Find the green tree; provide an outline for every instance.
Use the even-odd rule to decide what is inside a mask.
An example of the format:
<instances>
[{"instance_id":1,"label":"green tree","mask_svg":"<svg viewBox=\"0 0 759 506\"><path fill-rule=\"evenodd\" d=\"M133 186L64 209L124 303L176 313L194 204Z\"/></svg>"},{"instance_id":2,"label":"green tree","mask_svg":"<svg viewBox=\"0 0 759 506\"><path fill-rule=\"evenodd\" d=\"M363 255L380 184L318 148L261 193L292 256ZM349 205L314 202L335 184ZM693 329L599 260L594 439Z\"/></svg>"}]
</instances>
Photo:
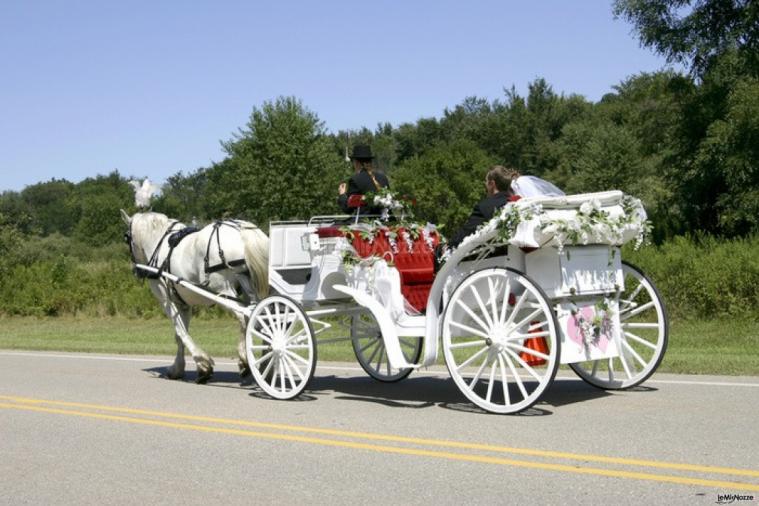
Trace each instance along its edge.
<instances>
[{"instance_id":1,"label":"green tree","mask_svg":"<svg viewBox=\"0 0 759 506\"><path fill-rule=\"evenodd\" d=\"M445 226L443 233L448 236L465 221L471 211L473 205L485 196L484 179L487 170L495 161L470 140L459 140L449 144L440 144L421 155L406 161L396 169L392 183L398 191L413 197L418 201L415 212L418 219Z\"/></svg>"},{"instance_id":2,"label":"green tree","mask_svg":"<svg viewBox=\"0 0 759 506\"><path fill-rule=\"evenodd\" d=\"M335 149L318 117L294 97L281 97L272 102L265 102L261 108L254 108L247 126L233 139L222 144L230 157L208 170L208 190L211 207L227 214L247 217L259 223L277 219L306 218L315 214L336 212L337 184L349 175L348 168Z\"/></svg>"},{"instance_id":3,"label":"green tree","mask_svg":"<svg viewBox=\"0 0 759 506\"><path fill-rule=\"evenodd\" d=\"M727 104L728 109L724 119L717 120L710 124L706 136L700 145L694 163L697 174L709 174L708 180L714 185L712 189L722 187L714 200L714 216L720 229L728 235L746 235L759 227L759 79L741 81L728 97Z\"/></svg>"},{"instance_id":4,"label":"green tree","mask_svg":"<svg viewBox=\"0 0 759 506\"><path fill-rule=\"evenodd\" d=\"M34 232L44 235L48 235L55 232L66 234L70 233L75 225L78 217L75 205L72 206L72 198L75 192L75 185L69 181L52 179L52 180L28 186L19 193L21 198L25 203L31 221L26 229L30 232Z\"/></svg>"},{"instance_id":5,"label":"green tree","mask_svg":"<svg viewBox=\"0 0 759 506\"><path fill-rule=\"evenodd\" d=\"M736 51L752 73L757 72L759 63L759 4L754 0L615 0L613 8L615 15L624 17L634 25L644 46L650 47L667 58L671 62L679 62L690 66L696 75L704 75L719 56L731 51Z\"/></svg>"}]
</instances>

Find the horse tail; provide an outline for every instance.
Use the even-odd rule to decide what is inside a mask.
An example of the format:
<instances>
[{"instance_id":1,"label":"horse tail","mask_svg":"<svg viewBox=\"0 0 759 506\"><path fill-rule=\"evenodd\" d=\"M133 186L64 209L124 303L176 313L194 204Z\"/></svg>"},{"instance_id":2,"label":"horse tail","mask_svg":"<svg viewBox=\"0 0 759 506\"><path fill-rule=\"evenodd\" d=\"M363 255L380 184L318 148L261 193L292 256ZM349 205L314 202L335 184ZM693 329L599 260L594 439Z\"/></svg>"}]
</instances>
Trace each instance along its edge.
<instances>
[{"instance_id":1,"label":"horse tail","mask_svg":"<svg viewBox=\"0 0 759 506\"><path fill-rule=\"evenodd\" d=\"M267 296L269 291L268 270L269 240L266 234L259 228L253 225L248 225L241 228L241 236L243 241L245 261L250 273L251 280L255 283L257 293L259 300Z\"/></svg>"}]
</instances>

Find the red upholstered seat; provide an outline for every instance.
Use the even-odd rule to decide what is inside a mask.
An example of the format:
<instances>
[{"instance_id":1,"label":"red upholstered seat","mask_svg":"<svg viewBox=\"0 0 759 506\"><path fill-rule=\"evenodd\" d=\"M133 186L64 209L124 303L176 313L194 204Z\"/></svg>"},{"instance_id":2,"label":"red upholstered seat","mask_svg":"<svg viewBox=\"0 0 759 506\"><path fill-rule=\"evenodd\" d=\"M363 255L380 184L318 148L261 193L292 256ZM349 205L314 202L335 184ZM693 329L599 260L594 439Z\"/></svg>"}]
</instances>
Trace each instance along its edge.
<instances>
[{"instance_id":1,"label":"red upholstered seat","mask_svg":"<svg viewBox=\"0 0 759 506\"><path fill-rule=\"evenodd\" d=\"M353 194L348 197L347 204L348 208L355 208L364 207L366 204L362 194Z\"/></svg>"},{"instance_id":2,"label":"red upholstered seat","mask_svg":"<svg viewBox=\"0 0 759 506\"><path fill-rule=\"evenodd\" d=\"M340 228L335 226L328 226L322 227L317 228L316 233L319 238L328 238L341 237L344 235Z\"/></svg>"},{"instance_id":3,"label":"red upholstered seat","mask_svg":"<svg viewBox=\"0 0 759 506\"><path fill-rule=\"evenodd\" d=\"M413 242L411 251L403 237L403 230L400 229L396 241L398 253L394 253L385 232L380 232L371 243L355 235L352 243L359 256L365 258L373 255L383 257L388 260L392 259L399 272L401 280L401 292L412 307L421 312L425 311L428 297L434 278L434 247L438 245L440 239L437 233L431 234L433 246L432 250L421 236Z\"/></svg>"}]
</instances>

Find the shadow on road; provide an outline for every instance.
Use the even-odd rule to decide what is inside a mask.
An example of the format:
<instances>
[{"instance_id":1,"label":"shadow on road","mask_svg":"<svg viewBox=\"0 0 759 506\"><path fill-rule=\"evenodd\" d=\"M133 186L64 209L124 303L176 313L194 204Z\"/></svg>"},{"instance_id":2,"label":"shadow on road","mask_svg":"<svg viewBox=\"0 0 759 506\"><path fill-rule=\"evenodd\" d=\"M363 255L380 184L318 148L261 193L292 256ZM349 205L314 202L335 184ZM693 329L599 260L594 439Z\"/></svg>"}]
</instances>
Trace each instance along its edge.
<instances>
[{"instance_id":1,"label":"shadow on road","mask_svg":"<svg viewBox=\"0 0 759 506\"><path fill-rule=\"evenodd\" d=\"M452 379L445 377L423 376L412 377L395 383L383 383L365 376L321 376L313 377L306 390L298 397L286 402L305 402L318 400L319 397L332 395L337 400L352 402L364 402L378 404L392 408L421 409L436 407L458 411L492 416L468 401L458 389ZM615 395L614 391L605 391L594 387L579 379L562 379L554 382L536 405L515 416L545 416L553 414L551 408L580 403ZM251 375L242 380L237 372L217 371L205 386L218 388L251 389L249 396L263 400L276 401L256 386ZM168 367L153 367L142 369L157 378L166 378ZM197 372L191 370L186 372L184 382L196 382ZM638 386L626 392L648 392L657 390L651 387Z\"/></svg>"}]
</instances>

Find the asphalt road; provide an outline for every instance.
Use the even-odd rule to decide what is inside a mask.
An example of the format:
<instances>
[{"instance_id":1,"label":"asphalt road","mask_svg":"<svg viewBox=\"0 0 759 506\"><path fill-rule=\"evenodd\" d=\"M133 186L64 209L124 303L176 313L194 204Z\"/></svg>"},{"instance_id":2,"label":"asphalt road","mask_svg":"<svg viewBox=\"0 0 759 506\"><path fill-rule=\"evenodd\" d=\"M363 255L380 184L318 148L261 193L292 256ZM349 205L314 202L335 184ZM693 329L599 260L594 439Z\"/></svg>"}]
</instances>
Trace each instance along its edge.
<instances>
[{"instance_id":1,"label":"asphalt road","mask_svg":"<svg viewBox=\"0 0 759 506\"><path fill-rule=\"evenodd\" d=\"M713 504L734 499L733 504L757 504L759 493L759 378L656 375L636 391L605 392L589 387L565 370L534 409L518 417L485 414L468 403L442 369L416 373L403 382L388 385L372 381L354 364L321 364L311 385L298 401L274 401L250 384L241 385L232 362L218 361L215 377L208 385L195 385L192 371L184 382L162 379L170 358L84 355L0 351L0 504L367 504Z\"/></svg>"}]
</instances>

